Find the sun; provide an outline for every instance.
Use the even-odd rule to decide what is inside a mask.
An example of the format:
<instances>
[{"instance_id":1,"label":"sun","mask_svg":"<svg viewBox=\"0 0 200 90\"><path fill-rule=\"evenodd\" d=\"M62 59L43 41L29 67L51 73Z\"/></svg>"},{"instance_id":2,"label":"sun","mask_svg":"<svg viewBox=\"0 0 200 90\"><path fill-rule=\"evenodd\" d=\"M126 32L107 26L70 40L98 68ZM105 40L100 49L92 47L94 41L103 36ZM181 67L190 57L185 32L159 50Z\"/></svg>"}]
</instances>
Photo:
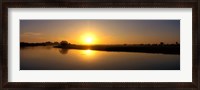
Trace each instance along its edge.
<instances>
[{"instance_id":1,"label":"sun","mask_svg":"<svg viewBox=\"0 0 200 90\"><path fill-rule=\"evenodd\" d=\"M93 38L91 37L87 37L86 36L85 41L87 44L91 44L93 42Z\"/></svg>"},{"instance_id":2,"label":"sun","mask_svg":"<svg viewBox=\"0 0 200 90\"><path fill-rule=\"evenodd\" d=\"M95 44L96 42L95 35L90 33L91 34L84 34L82 37L82 44L91 45L91 44Z\"/></svg>"}]
</instances>

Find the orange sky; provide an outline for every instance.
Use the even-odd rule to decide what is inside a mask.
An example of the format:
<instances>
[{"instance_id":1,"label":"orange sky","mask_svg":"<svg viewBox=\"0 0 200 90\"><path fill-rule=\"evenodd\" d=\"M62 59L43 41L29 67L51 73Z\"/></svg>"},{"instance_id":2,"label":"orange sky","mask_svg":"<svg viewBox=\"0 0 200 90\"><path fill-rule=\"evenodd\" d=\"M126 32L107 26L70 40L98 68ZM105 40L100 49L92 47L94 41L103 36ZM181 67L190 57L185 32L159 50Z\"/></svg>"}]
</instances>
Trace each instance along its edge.
<instances>
[{"instance_id":1,"label":"orange sky","mask_svg":"<svg viewBox=\"0 0 200 90\"><path fill-rule=\"evenodd\" d=\"M141 44L141 43L145 44L150 43L150 44L155 43L165 42L166 43L171 43L180 42L180 21L178 20L20 20L20 42L41 42L52 41L52 42L56 41L61 42L59 41L65 40L73 44L126 44Z\"/></svg>"}]
</instances>

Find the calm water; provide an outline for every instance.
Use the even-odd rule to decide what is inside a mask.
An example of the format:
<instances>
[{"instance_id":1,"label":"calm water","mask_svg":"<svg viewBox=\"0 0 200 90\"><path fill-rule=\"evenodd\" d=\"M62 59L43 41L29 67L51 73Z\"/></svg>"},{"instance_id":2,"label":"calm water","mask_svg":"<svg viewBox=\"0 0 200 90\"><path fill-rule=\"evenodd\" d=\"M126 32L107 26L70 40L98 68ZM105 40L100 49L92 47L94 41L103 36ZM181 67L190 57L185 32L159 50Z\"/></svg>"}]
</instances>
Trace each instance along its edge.
<instances>
[{"instance_id":1,"label":"calm water","mask_svg":"<svg viewBox=\"0 0 200 90\"><path fill-rule=\"evenodd\" d=\"M49 47L45 46L47 47L31 47L21 48L20 51L20 69L23 70L179 70L180 68L180 55L160 54L145 53L129 52L109 52L105 51L87 50L67 49L62 49Z\"/></svg>"}]
</instances>

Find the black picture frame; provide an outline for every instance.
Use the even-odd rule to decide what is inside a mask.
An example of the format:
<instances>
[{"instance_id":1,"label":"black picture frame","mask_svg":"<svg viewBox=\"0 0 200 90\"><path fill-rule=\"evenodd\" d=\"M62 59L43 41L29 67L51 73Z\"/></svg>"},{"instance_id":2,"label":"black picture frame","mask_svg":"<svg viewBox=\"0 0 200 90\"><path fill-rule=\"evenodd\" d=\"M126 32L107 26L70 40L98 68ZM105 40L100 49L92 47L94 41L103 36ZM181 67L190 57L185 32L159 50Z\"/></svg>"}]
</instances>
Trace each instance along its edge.
<instances>
[{"instance_id":1,"label":"black picture frame","mask_svg":"<svg viewBox=\"0 0 200 90\"><path fill-rule=\"evenodd\" d=\"M5 0L1 1L1 16L1 30L0 34L1 38L1 48L0 46L1 54L1 89L18 88L44 88L42 89L49 88L130 88L134 89L141 88L150 88L159 89L163 88L168 89L181 89L196 90L200 89L200 78L199 69L200 71L199 58L200 54L198 48L199 50L200 40L198 36L199 34L200 36L199 28L198 24L199 26L200 21L198 16L200 16L200 1L196 0L131 0L78 0L29 0L25 1L21 0ZM69 82L63 83L41 82L37 83L33 82L8 82L8 28L8 8L192 8L192 39L193 37L192 44L193 48L192 53L193 51L192 60L192 81L191 83L187 82L161 82L163 83L155 82L135 82L131 83L125 82L89 82L72 82L74 83Z\"/></svg>"}]
</instances>

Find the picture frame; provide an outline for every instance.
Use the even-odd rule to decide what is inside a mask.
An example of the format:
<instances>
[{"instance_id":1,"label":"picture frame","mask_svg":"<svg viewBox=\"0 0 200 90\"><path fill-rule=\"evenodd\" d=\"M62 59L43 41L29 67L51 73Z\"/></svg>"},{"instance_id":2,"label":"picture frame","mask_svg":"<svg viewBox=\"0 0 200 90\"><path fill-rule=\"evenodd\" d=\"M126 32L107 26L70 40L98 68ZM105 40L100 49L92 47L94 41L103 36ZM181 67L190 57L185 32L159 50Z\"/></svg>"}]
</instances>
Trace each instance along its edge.
<instances>
[{"instance_id":1,"label":"picture frame","mask_svg":"<svg viewBox=\"0 0 200 90\"><path fill-rule=\"evenodd\" d=\"M152 0L148 1L144 0L135 0L131 1L127 0L101 0L103 1L96 0L90 1L92 0L76 1L69 0L63 1L47 1L39 0L33 1L35 0L24 1L16 0L13 0L9 1L4 1L0 4L2 4L2 15L1 19L2 23L1 40L1 57L2 55L1 63L2 67L1 70L2 74L1 81L1 87L2 89L13 88L153 88L157 89L162 88L169 89L171 90L171 88L177 89L186 88L191 90L195 89L198 90L200 86L199 83L199 55L199 40L200 40L198 36L200 34L199 31L198 33L200 20L199 19L200 2L196 0ZM8 14L8 8L192 8L192 62L192 82L8 82L8 75L9 77L8 68L9 70L8 63L8 19L9 21Z\"/></svg>"}]
</instances>

